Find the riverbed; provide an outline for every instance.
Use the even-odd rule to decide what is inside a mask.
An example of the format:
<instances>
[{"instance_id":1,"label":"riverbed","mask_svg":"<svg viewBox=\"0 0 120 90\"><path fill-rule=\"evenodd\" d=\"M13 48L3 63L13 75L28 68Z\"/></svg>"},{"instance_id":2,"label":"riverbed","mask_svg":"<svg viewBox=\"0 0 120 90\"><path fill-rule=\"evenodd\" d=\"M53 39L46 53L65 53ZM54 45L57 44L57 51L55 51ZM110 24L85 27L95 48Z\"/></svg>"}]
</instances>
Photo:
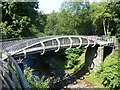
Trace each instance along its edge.
<instances>
[{"instance_id":1,"label":"riverbed","mask_svg":"<svg viewBox=\"0 0 120 90\"><path fill-rule=\"evenodd\" d=\"M40 55L40 53L29 55L28 55L23 61L25 67L31 67L29 68L33 69L33 75L35 75L39 77L40 79L43 75L44 76L50 80L50 87L53 88L92 88L93 86L84 80L80 80L79 78L75 80L76 79L72 79L74 78L70 76L70 77L66 75L65 70L58 67L57 63L56 65L56 60L57 60L59 55L59 57L63 57L66 55L62 54L61 53L61 52L56 53L53 51L49 52L48 52L44 55Z\"/></svg>"}]
</instances>

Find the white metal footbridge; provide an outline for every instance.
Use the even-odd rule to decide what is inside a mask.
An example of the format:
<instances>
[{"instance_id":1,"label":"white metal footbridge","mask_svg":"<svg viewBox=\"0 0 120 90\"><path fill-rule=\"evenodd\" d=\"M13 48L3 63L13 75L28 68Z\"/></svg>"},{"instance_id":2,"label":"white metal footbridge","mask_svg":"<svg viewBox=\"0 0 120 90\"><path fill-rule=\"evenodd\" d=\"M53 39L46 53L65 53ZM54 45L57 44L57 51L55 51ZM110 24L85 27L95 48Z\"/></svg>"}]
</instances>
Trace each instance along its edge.
<instances>
[{"instance_id":1,"label":"white metal footbridge","mask_svg":"<svg viewBox=\"0 0 120 90\"><path fill-rule=\"evenodd\" d=\"M114 40L111 38L106 38L95 36L83 36L71 35L67 35L65 36L51 36L41 37L31 38L27 39L27 38L16 40L5 40L1 42L0 43L1 47L0 52L2 53L2 57L0 61L0 78L3 83L3 87L12 88L13 90L20 89L24 89L29 90L29 86L20 68L17 63L12 56L24 55L25 57L28 54L36 53L40 52L42 56L46 51L55 50L53 51L57 52L61 49L67 49L67 50L73 47L79 48L82 47L87 48L88 46L95 47L96 45L105 46L113 46L114 44ZM18 79L16 76L14 71L10 65L9 62L13 63L16 68L18 75ZM11 78L8 72L9 72L13 75L12 76ZM7 62L5 61L6 59L7 61ZM21 86L21 83L23 85ZM1 86L1 81L0 84ZM24 88L20 88L22 87L23 87ZM6 70L8 71L5 71ZM19 80L21 81L18 81Z\"/></svg>"},{"instance_id":2,"label":"white metal footbridge","mask_svg":"<svg viewBox=\"0 0 120 90\"><path fill-rule=\"evenodd\" d=\"M114 44L113 39L110 38L106 40L101 37L93 36L80 36L71 35L67 36L52 36L40 37L28 39L14 40L10 41L6 41L2 42L2 50L3 50L11 55L17 55L22 54L26 55L28 53L42 52L41 53L42 56L45 52L45 51L50 50L55 50L55 52L59 51L62 48L66 48L67 50L71 48L72 47L74 47L79 48L84 46L86 49L88 46L92 46L93 47L98 44L99 45L109 45L109 46ZM2 60L6 59L7 57L6 55L2 53Z\"/></svg>"}]
</instances>

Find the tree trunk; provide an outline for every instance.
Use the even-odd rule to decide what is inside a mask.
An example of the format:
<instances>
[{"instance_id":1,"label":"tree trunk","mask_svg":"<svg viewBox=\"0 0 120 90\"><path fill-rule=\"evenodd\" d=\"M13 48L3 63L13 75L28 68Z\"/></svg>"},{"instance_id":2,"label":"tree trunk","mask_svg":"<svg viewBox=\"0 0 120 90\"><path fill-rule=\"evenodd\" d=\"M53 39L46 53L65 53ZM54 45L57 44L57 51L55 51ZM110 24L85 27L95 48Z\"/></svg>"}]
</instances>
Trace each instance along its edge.
<instances>
[{"instance_id":1,"label":"tree trunk","mask_svg":"<svg viewBox=\"0 0 120 90\"><path fill-rule=\"evenodd\" d=\"M106 30L106 35L110 35L109 30L109 21L108 19L107 31Z\"/></svg>"},{"instance_id":2,"label":"tree trunk","mask_svg":"<svg viewBox=\"0 0 120 90\"><path fill-rule=\"evenodd\" d=\"M103 26L105 37L106 35L106 31L105 24L105 20L103 20Z\"/></svg>"}]
</instances>

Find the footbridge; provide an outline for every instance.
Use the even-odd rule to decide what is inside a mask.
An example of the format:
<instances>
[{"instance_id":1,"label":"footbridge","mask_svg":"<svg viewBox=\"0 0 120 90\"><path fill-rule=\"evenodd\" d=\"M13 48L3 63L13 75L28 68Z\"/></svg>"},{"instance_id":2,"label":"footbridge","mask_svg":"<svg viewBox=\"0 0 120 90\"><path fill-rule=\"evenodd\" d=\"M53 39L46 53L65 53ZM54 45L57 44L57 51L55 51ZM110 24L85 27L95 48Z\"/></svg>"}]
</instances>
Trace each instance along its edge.
<instances>
[{"instance_id":1,"label":"footbridge","mask_svg":"<svg viewBox=\"0 0 120 90\"><path fill-rule=\"evenodd\" d=\"M79 48L82 47L86 47L84 48L90 47L88 46L95 47L96 45L105 46L113 46L114 44L113 39L110 38L106 40L101 37L93 36L78 36L70 35L72 36L68 35L70 36L51 36L41 37L28 39L14 40L10 41L6 41L2 42L2 50L3 50L13 56L20 55L20 54L24 54L26 57L26 54L37 53L35 52L40 52L42 56L45 52L46 51L51 50L55 50L55 52L57 52L61 49L66 48L67 50L73 47ZM6 59L7 57L6 55L2 53L2 60Z\"/></svg>"},{"instance_id":2,"label":"footbridge","mask_svg":"<svg viewBox=\"0 0 120 90\"><path fill-rule=\"evenodd\" d=\"M85 36L71 35L68 35L64 36L50 36L31 38L27 38L15 40L16 39L10 40L5 40L1 42L0 43L1 47L0 52L2 53L2 57L0 61L0 88L3 87L11 88L15 90L16 90L16 86L18 90L19 89L23 88L21 89L29 90L29 86L17 62L14 58L15 57L24 56L25 59L26 57L26 55L29 54L40 53L40 55L42 55L47 51L53 50L56 52L57 52L61 49L67 49L67 50L73 47L76 48L80 48L82 47L87 49L86 52L85 58L87 67L92 67L90 66L94 65L95 70L97 66L97 65L101 64L103 61L105 54L104 56L104 51L105 51L104 47L114 47L114 42L113 38L106 38L95 36ZM13 63L17 71L18 75L19 76L17 76L12 68L11 63ZM92 64L93 62L94 64ZM13 76L10 76L11 75Z\"/></svg>"}]
</instances>

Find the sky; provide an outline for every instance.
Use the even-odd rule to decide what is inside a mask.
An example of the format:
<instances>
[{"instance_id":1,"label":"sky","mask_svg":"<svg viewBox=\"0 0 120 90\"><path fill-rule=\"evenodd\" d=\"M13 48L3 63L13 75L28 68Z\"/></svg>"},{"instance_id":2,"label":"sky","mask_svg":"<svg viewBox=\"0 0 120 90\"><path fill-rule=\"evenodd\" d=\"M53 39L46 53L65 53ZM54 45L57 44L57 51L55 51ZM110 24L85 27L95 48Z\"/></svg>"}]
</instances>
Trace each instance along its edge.
<instances>
[{"instance_id":1,"label":"sky","mask_svg":"<svg viewBox=\"0 0 120 90\"><path fill-rule=\"evenodd\" d=\"M60 7L61 7L61 3L62 4L64 0L39 0L39 10L44 12L45 14L52 13L53 9L54 10L57 12L58 12Z\"/></svg>"},{"instance_id":2,"label":"sky","mask_svg":"<svg viewBox=\"0 0 120 90\"><path fill-rule=\"evenodd\" d=\"M48 13L52 13L53 10L57 12L58 12L60 8L62 3L67 0L38 0L39 2L39 10L37 11L43 11L43 13L48 14ZM91 4L93 1L100 1L98 0L89 0Z\"/></svg>"}]
</instances>

